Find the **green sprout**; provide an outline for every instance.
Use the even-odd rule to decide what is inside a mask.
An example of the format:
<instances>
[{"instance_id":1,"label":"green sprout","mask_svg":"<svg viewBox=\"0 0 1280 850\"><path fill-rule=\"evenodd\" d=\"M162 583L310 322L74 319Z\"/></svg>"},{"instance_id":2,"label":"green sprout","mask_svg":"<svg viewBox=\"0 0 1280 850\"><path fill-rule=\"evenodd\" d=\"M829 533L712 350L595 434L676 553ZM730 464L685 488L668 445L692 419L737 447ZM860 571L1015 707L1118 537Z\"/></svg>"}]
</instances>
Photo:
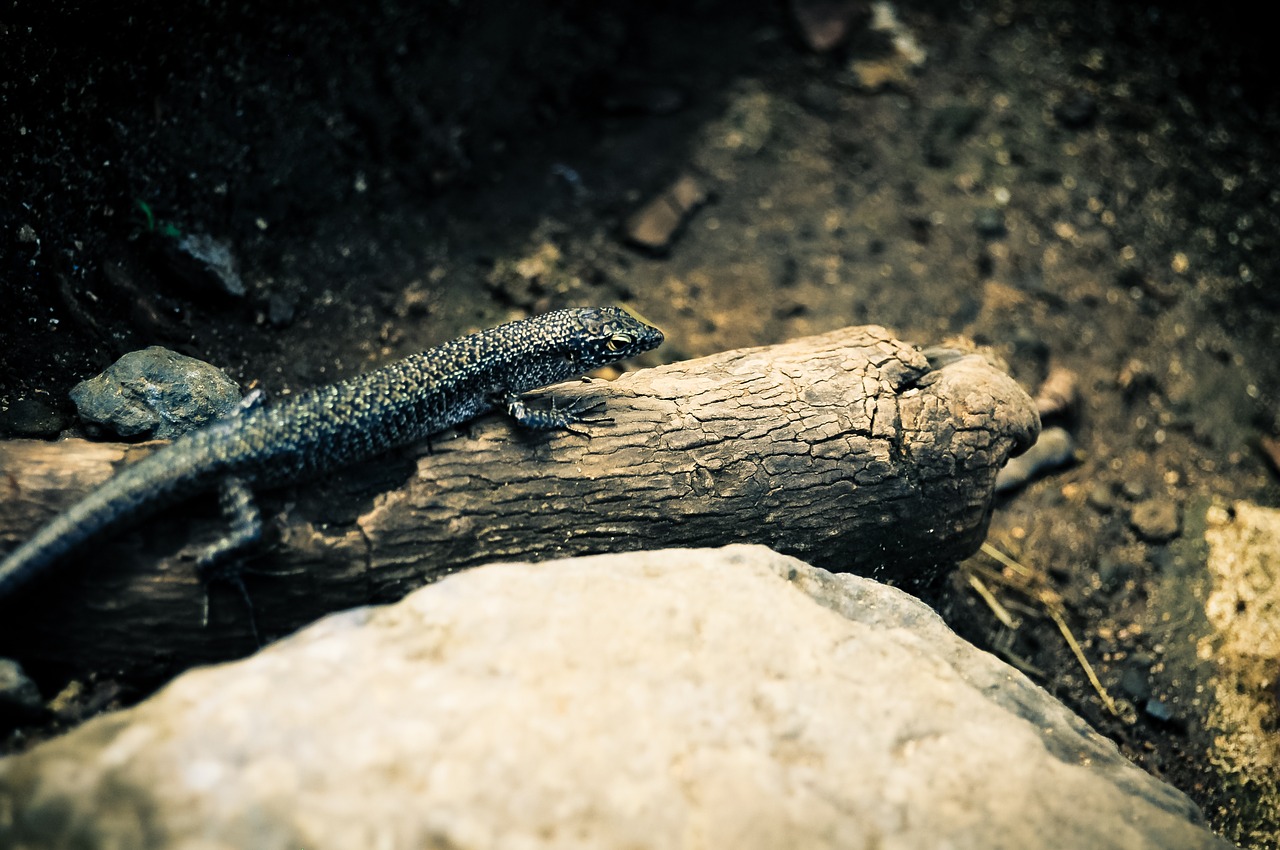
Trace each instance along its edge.
<instances>
[{"instance_id":1,"label":"green sprout","mask_svg":"<svg viewBox=\"0 0 1280 850\"><path fill-rule=\"evenodd\" d=\"M157 232L157 221L150 205L141 199L135 199L135 204L145 217L147 230L153 232ZM182 233L176 226L170 223L160 222L158 229L160 234L170 238L177 239L181 237Z\"/></svg>"},{"instance_id":2,"label":"green sprout","mask_svg":"<svg viewBox=\"0 0 1280 850\"><path fill-rule=\"evenodd\" d=\"M155 231L155 221L154 216L150 207L146 202L140 199L135 199L135 204L142 212L146 219L147 229L151 231Z\"/></svg>"}]
</instances>

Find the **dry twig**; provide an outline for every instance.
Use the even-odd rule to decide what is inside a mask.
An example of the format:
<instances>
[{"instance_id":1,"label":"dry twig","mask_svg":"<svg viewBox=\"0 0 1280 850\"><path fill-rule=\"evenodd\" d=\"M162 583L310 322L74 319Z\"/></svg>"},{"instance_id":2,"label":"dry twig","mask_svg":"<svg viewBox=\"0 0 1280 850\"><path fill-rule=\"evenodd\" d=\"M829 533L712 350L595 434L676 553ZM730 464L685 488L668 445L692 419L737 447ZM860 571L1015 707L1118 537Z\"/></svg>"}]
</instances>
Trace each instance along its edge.
<instances>
[{"instance_id":1,"label":"dry twig","mask_svg":"<svg viewBox=\"0 0 1280 850\"><path fill-rule=\"evenodd\" d=\"M1053 621L1106 709L1114 716L1120 717L1119 710L1101 682L1067 623L1061 595L1051 588L1043 572L1028 568L1002 552L988 542L983 542L980 551L1005 569L998 571L970 562L963 566L970 584L1006 628L1016 629L1017 625L1008 612L986 585L983 579L1021 594L1035 603L1037 610Z\"/></svg>"}]
</instances>

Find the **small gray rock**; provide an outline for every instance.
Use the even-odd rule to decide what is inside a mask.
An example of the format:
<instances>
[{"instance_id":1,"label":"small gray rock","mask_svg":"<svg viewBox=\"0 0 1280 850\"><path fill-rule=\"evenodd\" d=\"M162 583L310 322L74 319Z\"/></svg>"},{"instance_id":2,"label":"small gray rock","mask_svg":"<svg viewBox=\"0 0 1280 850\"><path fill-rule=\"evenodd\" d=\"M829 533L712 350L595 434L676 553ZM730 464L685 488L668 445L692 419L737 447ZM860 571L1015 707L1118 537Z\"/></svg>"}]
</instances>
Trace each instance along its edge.
<instances>
[{"instance_id":1,"label":"small gray rock","mask_svg":"<svg viewBox=\"0 0 1280 850\"><path fill-rule=\"evenodd\" d=\"M21 722L37 718L44 712L44 703L37 687L26 675L21 665L11 659L0 657L0 719L12 722Z\"/></svg>"},{"instance_id":2,"label":"small gray rock","mask_svg":"<svg viewBox=\"0 0 1280 850\"><path fill-rule=\"evenodd\" d=\"M156 345L125 355L100 375L76 385L70 394L83 420L105 426L124 437L143 435L158 439L170 439L184 432L196 429L231 412L240 400L239 387L221 369Z\"/></svg>"},{"instance_id":3,"label":"small gray rock","mask_svg":"<svg viewBox=\"0 0 1280 850\"><path fill-rule=\"evenodd\" d=\"M1141 539L1150 543L1165 543L1177 535L1180 529L1180 518L1177 506L1169 501L1158 499L1150 499L1135 504L1130 513L1130 524Z\"/></svg>"},{"instance_id":4,"label":"small gray rock","mask_svg":"<svg viewBox=\"0 0 1280 850\"><path fill-rule=\"evenodd\" d=\"M236 297L245 296L246 288L238 269L238 262L229 244L206 234L188 233L175 240L166 255L170 265L176 273L195 288L221 292Z\"/></svg>"},{"instance_id":5,"label":"small gray rock","mask_svg":"<svg viewBox=\"0 0 1280 850\"><path fill-rule=\"evenodd\" d=\"M1042 431L1035 444L1022 455L1012 458L997 475L995 489L997 493L1005 493L1014 490L1051 471L1072 462L1075 456L1074 441L1069 432L1059 426Z\"/></svg>"}]
</instances>

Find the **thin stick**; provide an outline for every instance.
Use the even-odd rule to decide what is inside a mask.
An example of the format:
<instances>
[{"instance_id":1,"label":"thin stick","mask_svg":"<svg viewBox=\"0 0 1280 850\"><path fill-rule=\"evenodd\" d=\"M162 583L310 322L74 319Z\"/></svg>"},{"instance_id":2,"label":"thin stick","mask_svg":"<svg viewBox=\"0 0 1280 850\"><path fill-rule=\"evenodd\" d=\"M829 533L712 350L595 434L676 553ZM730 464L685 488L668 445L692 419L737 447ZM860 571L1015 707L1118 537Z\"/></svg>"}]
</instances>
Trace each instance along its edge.
<instances>
[{"instance_id":1,"label":"thin stick","mask_svg":"<svg viewBox=\"0 0 1280 850\"><path fill-rule=\"evenodd\" d=\"M1050 607L1047 611L1057 625L1059 629L1084 671L1090 682L1102 700L1109 713L1117 717L1121 716L1119 711L1097 676L1092 666L1085 656L1082 649L1059 612Z\"/></svg>"},{"instance_id":2,"label":"thin stick","mask_svg":"<svg viewBox=\"0 0 1280 850\"><path fill-rule=\"evenodd\" d=\"M982 552L1017 575L1030 586L1025 586L1009 580L1007 576L974 565L971 570L984 572L988 577L1024 594L1039 603L1045 613L1053 620L1107 711L1113 716L1120 717L1119 710L1101 682L1066 622L1060 596L1053 590L1045 586L1042 575L1021 564L985 541L980 548ZM996 612L990 592L974 573L969 572L970 584L988 604L1000 621L1010 628L1010 621Z\"/></svg>"},{"instance_id":3,"label":"thin stick","mask_svg":"<svg viewBox=\"0 0 1280 850\"><path fill-rule=\"evenodd\" d=\"M969 584L987 604L996 618L1011 630L1016 630L1017 626L1007 610L996 598L977 575L971 572L967 576Z\"/></svg>"}]
</instances>

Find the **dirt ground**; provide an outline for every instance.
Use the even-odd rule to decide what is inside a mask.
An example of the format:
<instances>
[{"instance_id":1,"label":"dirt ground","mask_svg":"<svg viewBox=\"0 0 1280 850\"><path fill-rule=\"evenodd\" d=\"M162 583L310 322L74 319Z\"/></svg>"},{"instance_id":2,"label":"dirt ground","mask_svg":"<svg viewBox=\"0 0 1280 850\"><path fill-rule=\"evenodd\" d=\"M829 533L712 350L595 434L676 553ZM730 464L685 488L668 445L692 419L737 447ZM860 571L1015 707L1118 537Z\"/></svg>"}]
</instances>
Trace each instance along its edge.
<instances>
[{"instance_id":1,"label":"dirt ground","mask_svg":"<svg viewBox=\"0 0 1280 850\"><path fill-rule=\"evenodd\" d=\"M553 13L518 4L382 3L374 14L350 9L260 11L214 3L182 18L160 4L0 14L0 95L13 168L1 178L0 423L12 433L55 433L71 421L67 390L130 349L157 342L219 365L240 382L280 394L335 379L501 320L568 304L624 303L662 328L670 341L643 363L665 362L863 323L881 324L922 345L963 338L999 357L1030 392L1058 365L1076 374L1079 402L1059 421L1076 439L1075 462L1000 500L988 541L1028 573L979 554L958 573L942 613L959 633L1024 669L1145 767L1191 794L1217 830L1246 847L1276 847L1276 776L1233 774L1218 755L1195 657L1179 649L1204 628L1181 615L1196 608L1205 514L1241 501L1280 506L1280 481L1259 440L1280 434L1280 345L1278 105L1256 21L1206 4L1178 9L1051 1L898 5L896 30L856 2L851 36L823 53L806 46L788 4L559 4ZM691 175L708 196L660 251L636 249L624 238L627 218L681 175ZM247 293L231 296L173 261L171 241L176 233L207 233L231 245ZM1275 731L1278 659L1271 659L1263 723Z\"/></svg>"}]
</instances>

